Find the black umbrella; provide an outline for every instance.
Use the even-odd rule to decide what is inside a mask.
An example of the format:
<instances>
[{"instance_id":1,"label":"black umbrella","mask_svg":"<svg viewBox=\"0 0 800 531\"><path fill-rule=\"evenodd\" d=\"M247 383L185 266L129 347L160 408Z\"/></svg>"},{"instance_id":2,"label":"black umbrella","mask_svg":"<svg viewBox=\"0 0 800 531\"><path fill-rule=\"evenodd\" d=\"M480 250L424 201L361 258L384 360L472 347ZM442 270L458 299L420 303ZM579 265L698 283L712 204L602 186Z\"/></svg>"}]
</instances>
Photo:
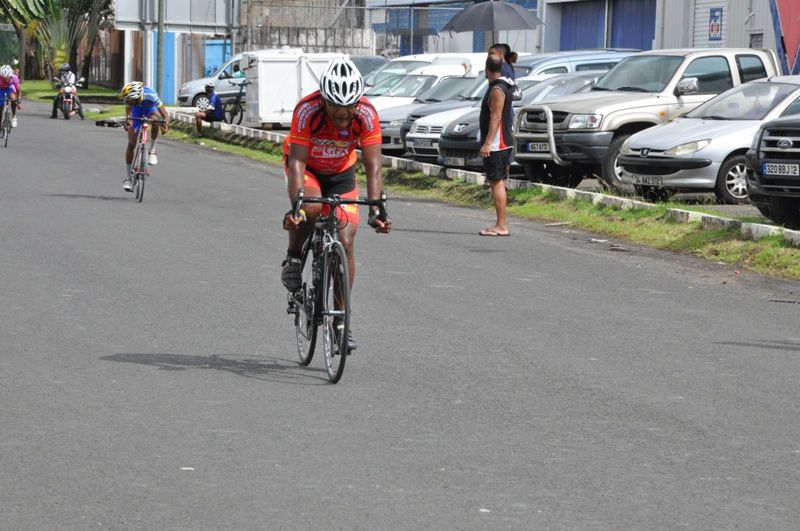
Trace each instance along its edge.
<instances>
[{"instance_id":1,"label":"black umbrella","mask_svg":"<svg viewBox=\"0 0 800 531\"><path fill-rule=\"evenodd\" d=\"M532 29L543 23L540 19L531 12L518 4L511 2L499 0L491 0L474 4L460 11L443 27L442 31L464 32L471 31L492 31L494 40L497 32L503 30L521 30Z\"/></svg>"}]
</instances>

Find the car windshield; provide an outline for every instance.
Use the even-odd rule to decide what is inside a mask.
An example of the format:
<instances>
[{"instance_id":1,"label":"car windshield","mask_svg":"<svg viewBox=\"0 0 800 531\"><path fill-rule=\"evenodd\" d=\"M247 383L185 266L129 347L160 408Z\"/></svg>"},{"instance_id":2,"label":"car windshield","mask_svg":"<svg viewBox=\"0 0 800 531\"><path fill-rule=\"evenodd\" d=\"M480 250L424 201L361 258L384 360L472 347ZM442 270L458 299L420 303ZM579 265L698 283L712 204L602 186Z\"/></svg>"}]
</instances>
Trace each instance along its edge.
<instances>
[{"instance_id":1,"label":"car windshield","mask_svg":"<svg viewBox=\"0 0 800 531\"><path fill-rule=\"evenodd\" d=\"M417 69L428 65L429 63L425 61L411 60L405 60L401 61L390 61L377 69L364 79L366 85L376 85L383 80L390 76L407 73Z\"/></svg>"},{"instance_id":2,"label":"car windshield","mask_svg":"<svg viewBox=\"0 0 800 531\"><path fill-rule=\"evenodd\" d=\"M522 98L520 102L523 105L527 105L550 99L557 96L576 93L592 84L596 77L571 76L567 77L557 76L557 77L542 81L523 90Z\"/></svg>"},{"instance_id":3,"label":"car windshield","mask_svg":"<svg viewBox=\"0 0 800 531\"><path fill-rule=\"evenodd\" d=\"M423 103L432 103L457 99L462 92L473 85L475 77L446 77L432 87L421 93L417 96L416 100Z\"/></svg>"},{"instance_id":4,"label":"car windshield","mask_svg":"<svg viewBox=\"0 0 800 531\"><path fill-rule=\"evenodd\" d=\"M765 82L750 82L731 89L711 99L687 114L686 117L691 118L717 120L762 120L775 107L800 87L793 84Z\"/></svg>"},{"instance_id":5,"label":"car windshield","mask_svg":"<svg viewBox=\"0 0 800 531\"><path fill-rule=\"evenodd\" d=\"M403 81L407 77L404 75L393 75L384 79L379 83L366 89L365 95L370 96L378 96L386 94L391 88Z\"/></svg>"},{"instance_id":6,"label":"car windshield","mask_svg":"<svg viewBox=\"0 0 800 531\"><path fill-rule=\"evenodd\" d=\"M613 68L593 87L592 91L617 91L654 93L661 92L671 80L685 58L681 56L638 55L625 58Z\"/></svg>"},{"instance_id":7,"label":"car windshield","mask_svg":"<svg viewBox=\"0 0 800 531\"><path fill-rule=\"evenodd\" d=\"M472 87L471 85L463 95L462 93L462 98L468 100L480 100L485 92L488 85L488 81L483 77L483 73L481 73L481 76L473 82Z\"/></svg>"},{"instance_id":8,"label":"car windshield","mask_svg":"<svg viewBox=\"0 0 800 531\"><path fill-rule=\"evenodd\" d=\"M404 76L401 81L392 87L382 95L393 97L414 97L431 87L437 80L437 76L415 75Z\"/></svg>"}]
</instances>

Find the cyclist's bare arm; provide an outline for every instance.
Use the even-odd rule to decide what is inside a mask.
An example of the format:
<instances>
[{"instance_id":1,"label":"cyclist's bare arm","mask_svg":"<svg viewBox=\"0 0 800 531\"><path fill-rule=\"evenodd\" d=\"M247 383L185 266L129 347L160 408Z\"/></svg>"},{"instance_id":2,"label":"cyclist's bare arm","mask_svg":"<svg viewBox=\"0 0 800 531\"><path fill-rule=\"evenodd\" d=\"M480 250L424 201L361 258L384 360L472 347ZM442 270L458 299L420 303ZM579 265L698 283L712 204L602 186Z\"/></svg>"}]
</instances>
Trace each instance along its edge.
<instances>
[{"instance_id":1,"label":"cyclist's bare arm","mask_svg":"<svg viewBox=\"0 0 800 531\"><path fill-rule=\"evenodd\" d=\"M162 130L165 134L169 129L169 115L164 104L163 104L157 108L162 117L164 121L161 127Z\"/></svg>"},{"instance_id":2,"label":"cyclist's bare arm","mask_svg":"<svg viewBox=\"0 0 800 531\"><path fill-rule=\"evenodd\" d=\"M305 173L309 150L308 146L292 144L290 147L290 151L287 162L287 190L290 200L294 201L297 196L299 191L303 189L303 182ZM283 225L285 230L294 230L298 228L303 221L303 217L294 218L290 209L285 216Z\"/></svg>"},{"instance_id":3,"label":"cyclist's bare arm","mask_svg":"<svg viewBox=\"0 0 800 531\"><path fill-rule=\"evenodd\" d=\"M369 199L378 199L383 191L382 178L382 159L381 146L378 144L362 147L362 162L364 166L367 178L367 195ZM375 218L374 223L376 232L383 233L388 233L391 229L391 221L387 216L385 219ZM375 209L371 209L370 215L374 214Z\"/></svg>"}]
</instances>

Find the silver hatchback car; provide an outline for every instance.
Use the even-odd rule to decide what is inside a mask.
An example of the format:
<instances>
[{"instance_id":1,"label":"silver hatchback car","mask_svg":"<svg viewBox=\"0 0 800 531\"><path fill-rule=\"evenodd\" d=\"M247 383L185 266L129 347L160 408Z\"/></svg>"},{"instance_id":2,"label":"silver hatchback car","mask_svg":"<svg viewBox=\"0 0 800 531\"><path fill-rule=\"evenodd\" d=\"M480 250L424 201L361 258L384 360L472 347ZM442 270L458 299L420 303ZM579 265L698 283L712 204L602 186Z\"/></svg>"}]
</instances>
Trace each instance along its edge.
<instances>
[{"instance_id":1,"label":"silver hatchback car","mask_svg":"<svg viewBox=\"0 0 800 531\"><path fill-rule=\"evenodd\" d=\"M665 198L672 192L682 191L703 192L712 190L721 202L732 204L747 202L747 185L745 155L761 123L783 116L800 113L800 76L776 76L768 79L755 80L733 88L712 98L680 118L668 123L649 128L633 135L622 145L618 162L622 169L622 183L633 186L637 193L646 197Z\"/></svg>"}]
</instances>

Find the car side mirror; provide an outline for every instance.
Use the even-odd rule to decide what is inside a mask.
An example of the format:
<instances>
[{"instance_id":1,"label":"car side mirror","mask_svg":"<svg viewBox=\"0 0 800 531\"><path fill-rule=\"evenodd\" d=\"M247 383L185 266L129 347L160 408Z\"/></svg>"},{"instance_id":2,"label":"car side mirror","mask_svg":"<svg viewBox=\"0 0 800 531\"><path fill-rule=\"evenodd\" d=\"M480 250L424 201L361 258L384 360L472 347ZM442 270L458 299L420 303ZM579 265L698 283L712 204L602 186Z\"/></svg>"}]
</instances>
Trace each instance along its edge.
<instances>
[{"instance_id":1,"label":"car side mirror","mask_svg":"<svg viewBox=\"0 0 800 531\"><path fill-rule=\"evenodd\" d=\"M675 90L675 95L678 96L690 94L695 93L699 91L699 82L698 78L694 77L688 77L680 80Z\"/></svg>"}]
</instances>

